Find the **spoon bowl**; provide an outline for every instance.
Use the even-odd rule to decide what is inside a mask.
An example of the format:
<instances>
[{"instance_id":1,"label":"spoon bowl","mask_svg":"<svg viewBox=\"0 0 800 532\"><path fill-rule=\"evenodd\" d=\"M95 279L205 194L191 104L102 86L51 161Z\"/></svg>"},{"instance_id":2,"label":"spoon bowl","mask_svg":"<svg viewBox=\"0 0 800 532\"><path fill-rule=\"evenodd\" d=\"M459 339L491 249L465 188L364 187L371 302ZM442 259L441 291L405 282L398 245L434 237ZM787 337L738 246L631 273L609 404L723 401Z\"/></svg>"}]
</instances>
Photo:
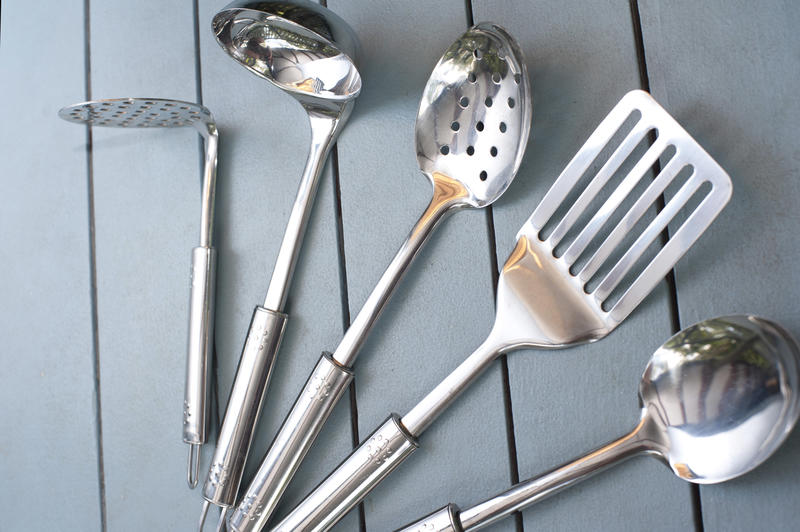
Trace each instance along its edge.
<instances>
[{"instance_id":1,"label":"spoon bowl","mask_svg":"<svg viewBox=\"0 0 800 532\"><path fill-rule=\"evenodd\" d=\"M420 105L415 128L417 157L420 168L435 186L436 176L444 176L457 181L465 193L461 201L475 207L484 207L498 199L511 183L520 165L527 144L519 140L528 138L531 122L530 88L526 68L517 43L503 28L491 23L482 23L473 27L452 44L437 63L426 85Z\"/></svg>"},{"instance_id":2,"label":"spoon bowl","mask_svg":"<svg viewBox=\"0 0 800 532\"><path fill-rule=\"evenodd\" d=\"M752 316L730 316L703 321L676 334L655 352L643 375L639 390L643 417L649 436L654 439L653 448L668 464L678 477L699 484L723 482L748 472L762 463L782 444L797 420L800 409L798 370L800 351L787 332L774 323Z\"/></svg>"}]
</instances>

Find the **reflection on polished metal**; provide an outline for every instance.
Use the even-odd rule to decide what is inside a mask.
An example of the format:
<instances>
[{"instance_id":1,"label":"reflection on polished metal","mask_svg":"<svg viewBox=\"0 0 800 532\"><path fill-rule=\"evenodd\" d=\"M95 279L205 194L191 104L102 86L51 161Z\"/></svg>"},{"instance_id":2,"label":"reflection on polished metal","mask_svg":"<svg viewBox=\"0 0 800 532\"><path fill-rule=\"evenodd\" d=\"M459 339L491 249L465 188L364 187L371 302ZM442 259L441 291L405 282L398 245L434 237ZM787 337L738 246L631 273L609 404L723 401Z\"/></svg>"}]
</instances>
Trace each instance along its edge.
<instances>
[{"instance_id":1,"label":"reflection on polished metal","mask_svg":"<svg viewBox=\"0 0 800 532\"><path fill-rule=\"evenodd\" d=\"M124 98L89 101L62 108L58 116L68 121L96 126L135 128L193 126L203 137L205 145L205 157L202 184L200 243L192 252L191 286L185 394L183 409L183 440L190 445L188 462L187 481L192 489L198 484L200 446L206 442L208 429L208 369L214 343L214 314L216 251L212 244L217 162L218 134L214 118L208 109L198 104L174 100L151 98Z\"/></svg>"},{"instance_id":2,"label":"reflection on polished metal","mask_svg":"<svg viewBox=\"0 0 800 532\"><path fill-rule=\"evenodd\" d=\"M433 198L375 287L332 356L323 355L275 438L254 479L229 520L230 529L240 532L259 530L265 525L294 473L352 378L350 368L368 334L401 278L422 246L446 215L460 208L481 208L494 202L509 186L520 164L530 129L531 115L530 89L526 70L519 48L511 36L498 26L486 23L474 27L461 36L445 53L435 67L427 84L420 104L416 125L416 146L419 165L432 184ZM389 431L397 427L390 422Z\"/></svg>"},{"instance_id":3,"label":"reflection on polished metal","mask_svg":"<svg viewBox=\"0 0 800 532\"><path fill-rule=\"evenodd\" d=\"M227 53L252 72L271 82L297 99L309 116L311 128L311 145L295 201L284 234L263 306L255 307L203 492L205 500L223 508L219 524L223 527L226 511L235 501L247 457L287 318L283 310L324 163L331 147L352 112L354 102L361 89L361 79L356 66L357 39L345 22L335 14L316 3L305 0L286 1L238 1L231 3L214 16L212 26L218 42Z\"/></svg>"},{"instance_id":4,"label":"reflection on polished metal","mask_svg":"<svg viewBox=\"0 0 800 532\"><path fill-rule=\"evenodd\" d=\"M642 377L639 390L642 417L632 432L582 457L538 477L518 484L509 490L463 511L451 504L404 528L402 532L430 531L451 532L478 530L632 456L644 453L653 454L669 465L677 477L699 484L723 482L749 472L764 461L781 445L796 423L800 409L800 347L786 331L776 324L753 316L728 316L704 321L681 331L655 352Z\"/></svg>"},{"instance_id":5,"label":"reflection on polished metal","mask_svg":"<svg viewBox=\"0 0 800 532\"><path fill-rule=\"evenodd\" d=\"M381 450L381 461L364 461L362 449L373 445L372 435L279 524L276 530L327 530L407 457L415 447L401 454L400 448L419 436L499 354L523 347L562 348L603 338L617 327L666 274L720 212L732 194L728 176L676 122L645 92L637 91L627 94L605 119L565 169L517 235L518 243L503 267L498 284L495 326L484 343L395 425L395 434ZM635 146L651 129L658 129L658 139L581 230L569 232L593 198ZM624 276L692 195L705 181L711 189L682 225L632 282ZM694 173L631 245L627 242L632 228L684 165L693 165ZM571 206L567 199L577 192L574 187L620 127L636 111L641 118ZM577 246L587 247L613 216L638 180L647 180L647 188L622 215L608 236L601 236L591 259L577 272L570 257L584 254L573 249ZM646 172L670 143L677 152L652 182ZM594 289L588 283L592 275L585 274L586 268L597 268L611 256L608 272ZM555 250L568 231L575 240L560 257ZM617 301L609 300L609 294L631 282ZM548 237L542 238L541 231L555 221L559 223ZM563 212L563 218L552 220L555 212ZM374 434L386 432L386 424Z\"/></svg>"}]
</instances>

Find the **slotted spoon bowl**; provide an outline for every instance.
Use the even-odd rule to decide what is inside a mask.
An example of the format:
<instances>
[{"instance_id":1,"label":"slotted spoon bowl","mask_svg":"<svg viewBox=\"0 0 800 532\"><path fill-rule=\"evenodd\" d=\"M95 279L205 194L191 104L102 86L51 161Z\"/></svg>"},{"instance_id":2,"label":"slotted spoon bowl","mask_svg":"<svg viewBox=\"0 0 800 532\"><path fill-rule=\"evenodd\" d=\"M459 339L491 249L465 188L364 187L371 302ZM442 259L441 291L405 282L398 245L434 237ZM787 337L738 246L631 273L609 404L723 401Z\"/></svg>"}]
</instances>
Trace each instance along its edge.
<instances>
[{"instance_id":1,"label":"slotted spoon bowl","mask_svg":"<svg viewBox=\"0 0 800 532\"><path fill-rule=\"evenodd\" d=\"M513 180L522 158L530 129L531 115L530 87L519 47L508 33L497 25L486 23L474 26L451 45L434 68L423 93L416 122L416 149L419 167L433 185L433 199L386 270L333 354L323 354L274 440L255 477L229 520L230 529L241 532L261 529L271 515L294 473L353 376L351 368L370 330L406 270L434 229L447 214L461 208L479 208L487 206L499 198Z\"/></svg>"},{"instance_id":2,"label":"slotted spoon bowl","mask_svg":"<svg viewBox=\"0 0 800 532\"><path fill-rule=\"evenodd\" d=\"M517 244L502 269L498 285L495 326L483 344L402 418L393 414L273 530L328 530L417 448L417 438L500 354L523 347L560 348L598 340L613 331L659 282L715 218L731 196L731 182L726 173L650 95L640 90L628 93L608 115L555 182L517 236ZM605 239L584 268L573 274L569 251L557 258L554 251L566 232L639 143L652 130L658 130L657 140L634 166L574 240L589 245L629 193L671 144L677 151ZM692 175L635 240L596 288L590 289L583 277L587 268L593 268L623 242L636 221L643 216L678 173L688 164L694 168ZM607 310L603 309L608 296L676 214L706 181L711 190L615 303ZM634 111L641 115L635 126L597 172L547 238L541 238L541 232L606 145Z\"/></svg>"},{"instance_id":3,"label":"slotted spoon bowl","mask_svg":"<svg viewBox=\"0 0 800 532\"><path fill-rule=\"evenodd\" d=\"M214 311L216 260L216 251L212 245L217 162L218 134L214 118L208 109L195 103L159 98L122 98L89 101L62 108L58 113L61 118L71 122L107 127L138 128L194 127L204 139L205 159L202 182L200 245L192 250L192 269L185 396L183 408L183 441L190 445L187 476L188 483L193 489L198 483L199 447L206 442L208 430L208 367L214 344Z\"/></svg>"}]
</instances>

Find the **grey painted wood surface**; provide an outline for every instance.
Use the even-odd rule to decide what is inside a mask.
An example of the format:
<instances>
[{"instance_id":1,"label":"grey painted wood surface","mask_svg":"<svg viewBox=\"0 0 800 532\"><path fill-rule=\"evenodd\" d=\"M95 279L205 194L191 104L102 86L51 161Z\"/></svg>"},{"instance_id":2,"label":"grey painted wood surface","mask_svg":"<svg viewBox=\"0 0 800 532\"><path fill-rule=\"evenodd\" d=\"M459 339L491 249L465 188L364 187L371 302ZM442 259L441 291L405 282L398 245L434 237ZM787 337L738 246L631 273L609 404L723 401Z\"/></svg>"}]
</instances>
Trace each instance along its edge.
<instances>
[{"instance_id":1,"label":"grey painted wood surface","mask_svg":"<svg viewBox=\"0 0 800 532\"><path fill-rule=\"evenodd\" d=\"M86 129L57 120L57 108L85 98L83 4L63 1L44 9L4 1L0 41L1 100L7 123L0 133L0 181L8 199L0 214L3 342L0 489L10 529L117 530L192 530L200 507L200 494L185 487L186 446L180 438L190 253L199 235L198 137L192 130L128 131L94 128L91 157L87 158ZM653 93L731 174L736 192L729 208L676 270L681 325L717 314L749 311L776 319L798 334L797 288L798 152L793 133L800 114L796 98L800 9L790 4L640 2L647 75ZM446 221L419 256L370 337L355 368L358 435L362 439L391 412L404 413L485 338L493 322L492 252L502 266L518 229L571 156L622 94L642 84L629 2L473 1L474 21L491 19L507 27L523 45L534 91L534 127L525 160L514 184L492 210L497 249L492 250L484 211L459 212ZM343 334L343 300L355 314L429 199L430 187L417 168L413 145L416 110L424 83L443 50L466 28L468 11L460 0L437 3L436 9L385 1L329 0L329 6L351 24L362 40L363 93L338 145L339 191L334 186L331 167L324 176L288 304L290 318L246 474L249 478L323 348L332 351ZM217 382L223 410L253 307L262 301L308 147L309 128L300 105L268 83L245 71L220 50L209 29L211 17L225 2L199 0L197 44L193 8L147 0L136 5L90 2L91 97L150 96L202 101L217 117L221 140L218 199ZM665 283L610 337L595 345L557 352L519 352L508 355L509 390L498 362L421 439L421 449L364 502L366 530L388 530L450 501L466 506L510 485L513 458L523 479L629 430L637 417L636 384L650 353L670 334L672 320ZM655 461L641 458L523 512L525 530L684 530L693 527L691 490ZM796 520L799 438L795 434L775 457L756 472L727 485L701 488L703 522L708 530L784 529ZM347 455L352 445L350 404L345 396L301 468L278 513L283 514ZM87 160L92 163L97 282L97 327L102 435L95 406L95 391ZM56 43L43 69L40 51L30 46L30 19ZM341 203L345 270L340 272L336 204ZM336 530L358 530L358 514L353 511ZM513 421L516 450L509 456L505 422ZM15 511L43 499L49 503L43 512ZM513 518L492 530L515 530ZM504 409L503 392L510 393L511 411ZM98 449L102 449L103 475L98 474ZM101 521L101 493L108 523Z\"/></svg>"},{"instance_id":2,"label":"grey painted wood surface","mask_svg":"<svg viewBox=\"0 0 800 532\"><path fill-rule=\"evenodd\" d=\"M1 528L9 530L46 530L56 521L66 530L100 530L100 503L91 308L87 178L85 145L86 131L54 118L62 103L84 98L83 15L80 2L66 1L48 7L5 3L0 31L0 113L4 118L0 135L0 185L4 203L0 210L0 343L0 499L7 514ZM43 42L59 42L58 47L42 50ZM44 27L34 28L22 21L41 21ZM31 45L32 30L41 42Z\"/></svg>"}]
</instances>

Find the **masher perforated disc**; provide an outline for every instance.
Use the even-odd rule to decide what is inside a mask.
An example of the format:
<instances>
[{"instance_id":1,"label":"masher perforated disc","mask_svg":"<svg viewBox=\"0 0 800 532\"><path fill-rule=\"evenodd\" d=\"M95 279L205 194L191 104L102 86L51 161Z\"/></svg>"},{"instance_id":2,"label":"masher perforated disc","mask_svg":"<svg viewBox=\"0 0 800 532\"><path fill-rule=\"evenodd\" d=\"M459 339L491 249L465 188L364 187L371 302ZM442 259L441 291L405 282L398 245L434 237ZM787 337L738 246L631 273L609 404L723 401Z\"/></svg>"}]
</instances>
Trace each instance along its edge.
<instances>
[{"instance_id":1,"label":"masher perforated disc","mask_svg":"<svg viewBox=\"0 0 800 532\"><path fill-rule=\"evenodd\" d=\"M88 123L96 126L137 128L148 127L175 127L192 126L199 129L214 124L214 117L205 106L189 102L168 99L146 98L121 98L87 101L62 108L58 115L65 120L78 123Z\"/></svg>"}]
</instances>

